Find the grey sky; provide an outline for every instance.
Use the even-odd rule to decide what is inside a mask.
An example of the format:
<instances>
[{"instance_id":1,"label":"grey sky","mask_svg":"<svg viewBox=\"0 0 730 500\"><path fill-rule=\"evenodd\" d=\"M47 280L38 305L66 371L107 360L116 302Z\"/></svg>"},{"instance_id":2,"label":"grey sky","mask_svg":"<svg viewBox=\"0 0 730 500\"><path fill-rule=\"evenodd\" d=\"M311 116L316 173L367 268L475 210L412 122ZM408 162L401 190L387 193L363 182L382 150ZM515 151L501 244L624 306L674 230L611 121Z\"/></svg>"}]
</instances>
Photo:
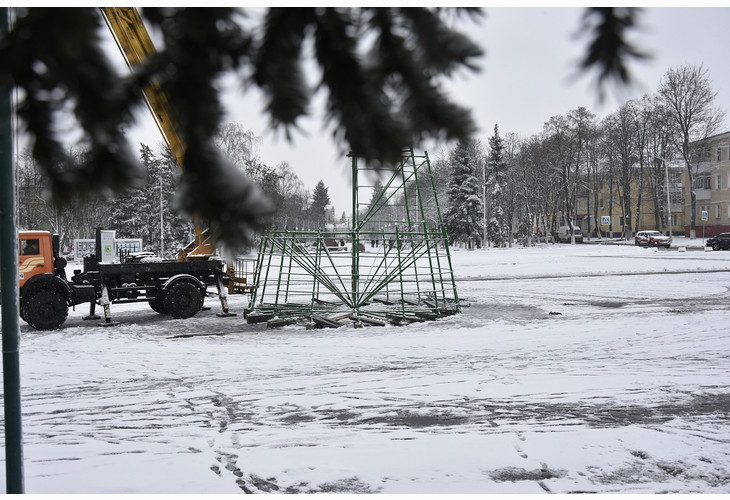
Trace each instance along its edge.
<instances>
[{"instance_id":1,"label":"grey sky","mask_svg":"<svg viewBox=\"0 0 730 500\"><path fill-rule=\"evenodd\" d=\"M686 63L706 65L718 93L717 102L724 110L730 108L730 2L705 2L705 4L725 7L646 7L640 18L640 29L632 38L642 50L653 57L643 61L632 61L630 67L635 84L628 88L606 87L606 99L600 103L592 74L577 75L577 62L588 44L586 37L576 39L583 12L582 7L486 7L486 17L477 26L465 18L459 24L487 53L480 63L482 70L477 74L463 72L455 76L448 86L456 103L471 109L480 129L477 137L485 142L498 123L501 136L511 132L526 137L538 133L549 118L583 106L601 118L614 111L626 100L655 92L660 80L668 68ZM264 163L274 166L283 161L288 161L311 192L320 178L325 182L338 215L351 210L349 162L331 139L331 133L325 128L316 101L312 107L313 117L300 122L301 132L294 132L294 143L287 143L282 133L274 134L262 114L263 103L256 91L249 90L245 95L238 91L229 94L229 121L240 122L262 138L259 153ZM129 134L134 143L158 144L160 135L151 127L151 119L147 119ZM432 157L439 151L429 149Z\"/></svg>"}]
</instances>

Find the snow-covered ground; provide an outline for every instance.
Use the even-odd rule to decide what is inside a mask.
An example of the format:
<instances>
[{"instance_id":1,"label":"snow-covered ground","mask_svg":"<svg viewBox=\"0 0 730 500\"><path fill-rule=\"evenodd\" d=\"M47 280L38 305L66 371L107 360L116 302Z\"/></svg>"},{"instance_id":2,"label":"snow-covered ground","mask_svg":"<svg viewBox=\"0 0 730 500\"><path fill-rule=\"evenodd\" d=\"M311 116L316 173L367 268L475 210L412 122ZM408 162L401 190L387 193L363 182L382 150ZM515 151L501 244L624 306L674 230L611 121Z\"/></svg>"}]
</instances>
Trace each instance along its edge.
<instances>
[{"instance_id":1,"label":"snow-covered ground","mask_svg":"<svg viewBox=\"0 0 730 500\"><path fill-rule=\"evenodd\" d=\"M643 249L627 244L548 245L536 247L452 252L459 294L467 303L462 313L440 321L403 326L309 330L294 326L273 330L235 318L217 318L218 304L188 320L173 320L154 313L144 304L111 306L118 327L104 328L82 320L86 306L73 311L62 331L35 332L22 322L21 357L26 492L33 493L219 493L266 492L427 493L660 493L730 493L730 252L704 252L700 240L674 239L688 251ZM231 310L241 313L247 298L230 296Z\"/></svg>"}]
</instances>

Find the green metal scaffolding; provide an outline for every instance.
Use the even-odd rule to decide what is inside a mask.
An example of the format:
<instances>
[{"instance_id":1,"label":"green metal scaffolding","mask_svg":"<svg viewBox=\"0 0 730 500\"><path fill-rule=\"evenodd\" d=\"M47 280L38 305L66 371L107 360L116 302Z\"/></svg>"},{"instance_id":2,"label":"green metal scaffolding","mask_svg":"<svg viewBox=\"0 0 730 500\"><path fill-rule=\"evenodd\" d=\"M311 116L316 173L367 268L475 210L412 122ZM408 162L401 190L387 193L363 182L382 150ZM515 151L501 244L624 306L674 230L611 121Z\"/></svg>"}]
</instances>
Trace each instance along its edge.
<instances>
[{"instance_id":1,"label":"green metal scaffolding","mask_svg":"<svg viewBox=\"0 0 730 500\"><path fill-rule=\"evenodd\" d=\"M312 326L340 327L342 320L352 321L356 326L398 324L430 320L460 312L460 306L451 264L448 242L439 207L434 179L427 153L418 156L409 148L386 183L379 186L373 183L380 173L371 168L359 168L356 156L348 155L352 162L352 218L347 227L322 228L315 231L284 228L270 228L261 239L247 317L250 323L267 321L270 327L300 322ZM370 192L367 203L360 200L362 192Z\"/></svg>"}]
</instances>

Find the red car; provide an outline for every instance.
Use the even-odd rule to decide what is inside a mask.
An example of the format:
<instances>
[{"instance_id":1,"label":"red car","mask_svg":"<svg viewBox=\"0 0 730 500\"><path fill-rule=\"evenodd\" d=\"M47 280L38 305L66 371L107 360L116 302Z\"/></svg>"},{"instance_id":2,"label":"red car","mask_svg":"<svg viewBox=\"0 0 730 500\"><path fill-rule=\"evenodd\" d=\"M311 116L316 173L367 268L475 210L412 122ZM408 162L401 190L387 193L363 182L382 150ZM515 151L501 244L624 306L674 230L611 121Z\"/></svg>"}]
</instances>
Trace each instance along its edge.
<instances>
[{"instance_id":1,"label":"red car","mask_svg":"<svg viewBox=\"0 0 730 500\"><path fill-rule=\"evenodd\" d=\"M640 246L651 246L656 247L663 246L668 249L672 243L669 237L656 230L650 230L648 231L641 231L636 234L635 239L635 245Z\"/></svg>"}]
</instances>

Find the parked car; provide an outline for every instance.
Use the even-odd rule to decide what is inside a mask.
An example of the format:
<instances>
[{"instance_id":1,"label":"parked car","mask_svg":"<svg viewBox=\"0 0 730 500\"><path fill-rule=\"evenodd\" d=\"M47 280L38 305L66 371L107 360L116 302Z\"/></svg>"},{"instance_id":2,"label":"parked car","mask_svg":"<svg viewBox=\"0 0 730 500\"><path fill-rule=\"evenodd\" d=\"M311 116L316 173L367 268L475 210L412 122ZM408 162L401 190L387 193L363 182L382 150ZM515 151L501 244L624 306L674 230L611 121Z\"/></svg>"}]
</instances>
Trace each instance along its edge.
<instances>
[{"instance_id":1,"label":"parked car","mask_svg":"<svg viewBox=\"0 0 730 500\"><path fill-rule=\"evenodd\" d=\"M541 233L543 232L533 233L533 236L536 243L552 243L553 241L553 235L549 232L546 234Z\"/></svg>"},{"instance_id":2,"label":"parked car","mask_svg":"<svg viewBox=\"0 0 730 500\"><path fill-rule=\"evenodd\" d=\"M709 238L706 243L706 247L711 247L714 251L721 250L730 250L730 233L722 233L720 234Z\"/></svg>"},{"instance_id":3,"label":"parked car","mask_svg":"<svg viewBox=\"0 0 730 500\"><path fill-rule=\"evenodd\" d=\"M671 241L669 237L656 230L651 230L649 231L639 231L635 236L635 245L640 246L651 246L656 247L663 246L666 248L670 248Z\"/></svg>"},{"instance_id":4,"label":"parked car","mask_svg":"<svg viewBox=\"0 0 730 500\"><path fill-rule=\"evenodd\" d=\"M563 243L569 243L571 240L571 234L569 226L560 226L558 232L557 241ZM573 232L576 243L583 243L583 236L580 228L573 226Z\"/></svg>"}]
</instances>

